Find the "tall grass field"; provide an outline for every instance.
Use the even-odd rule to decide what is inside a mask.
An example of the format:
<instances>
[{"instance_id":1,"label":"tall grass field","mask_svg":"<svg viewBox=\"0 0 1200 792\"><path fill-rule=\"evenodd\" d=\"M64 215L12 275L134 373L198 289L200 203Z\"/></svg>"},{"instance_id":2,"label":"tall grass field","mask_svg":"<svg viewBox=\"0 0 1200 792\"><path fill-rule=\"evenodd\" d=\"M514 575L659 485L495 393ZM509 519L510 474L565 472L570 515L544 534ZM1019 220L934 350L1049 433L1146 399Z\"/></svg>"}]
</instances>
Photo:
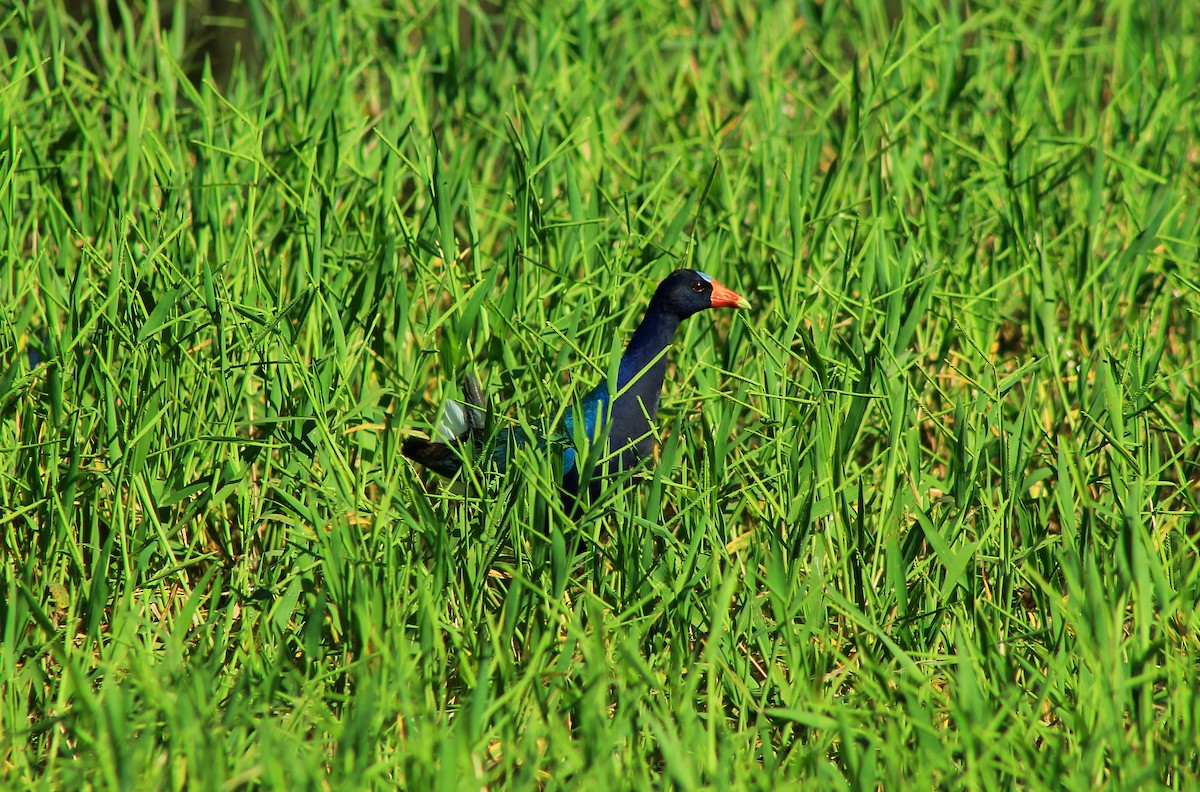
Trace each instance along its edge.
<instances>
[{"instance_id":1,"label":"tall grass field","mask_svg":"<svg viewBox=\"0 0 1200 792\"><path fill-rule=\"evenodd\" d=\"M406 1L17 2L0 8L0 781L3 789L1200 789L1200 5L1182 0L807 0L758 4L722 0ZM575 515L559 500L557 463L527 446L503 472L472 469L458 483L439 480L398 453L405 437L426 437L467 371L480 375L500 426L553 427L575 400L611 374L658 281L678 267L698 268L750 299L750 311L707 311L686 321L672 348L654 458Z\"/></svg>"}]
</instances>

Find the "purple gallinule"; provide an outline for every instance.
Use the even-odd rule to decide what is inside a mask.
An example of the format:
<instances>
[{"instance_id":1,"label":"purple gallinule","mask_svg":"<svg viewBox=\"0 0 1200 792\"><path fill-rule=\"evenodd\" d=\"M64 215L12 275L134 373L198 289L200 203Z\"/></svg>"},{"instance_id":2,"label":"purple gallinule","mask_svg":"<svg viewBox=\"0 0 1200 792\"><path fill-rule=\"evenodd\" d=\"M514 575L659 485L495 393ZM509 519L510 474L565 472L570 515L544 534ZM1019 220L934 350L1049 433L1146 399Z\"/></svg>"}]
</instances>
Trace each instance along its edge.
<instances>
[{"instance_id":1,"label":"purple gallinule","mask_svg":"<svg viewBox=\"0 0 1200 792\"><path fill-rule=\"evenodd\" d=\"M554 435L535 439L538 446L558 449L562 462L562 486L565 494L574 500L580 485L580 461L574 442L580 415L587 438L596 438L601 430L607 430L608 456L588 477L596 484L605 474L632 467L651 455L655 439L654 424L667 367L666 351L683 319L709 308L750 308L747 300L703 273L683 268L672 273L659 284L640 323L626 347L619 364L614 401L611 397L607 382L601 382L564 414L562 430ZM449 401L438 422L435 442L411 437L402 444L403 455L440 474L452 477L460 468L464 457L463 445L469 441L472 445L468 458L479 455L491 445L490 462L502 470L512 449L530 442L523 432L505 428L489 439L486 430L486 403L475 377L468 377L463 390L468 403Z\"/></svg>"}]
</instances>

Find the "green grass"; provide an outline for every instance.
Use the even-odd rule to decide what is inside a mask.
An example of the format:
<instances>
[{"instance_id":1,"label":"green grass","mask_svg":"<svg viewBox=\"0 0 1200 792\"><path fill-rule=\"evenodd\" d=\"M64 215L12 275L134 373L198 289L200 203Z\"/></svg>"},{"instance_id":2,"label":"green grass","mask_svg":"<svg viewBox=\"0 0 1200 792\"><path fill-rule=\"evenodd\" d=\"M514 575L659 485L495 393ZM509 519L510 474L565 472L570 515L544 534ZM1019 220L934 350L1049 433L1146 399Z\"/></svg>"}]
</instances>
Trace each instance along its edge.
<instances>
[{"instance_id":1,"label":"green grass","mask_svg":"<svg viewBox=\"0 0 1200 792\"><path fill-rule=\"evenodd\" d=\"M1200 786L1200 361L1200 14L1191 2L907 2L901 17L865 0L786 3L638 2L410 4L249 2L243 24L250 47L236 62L204 66L195 12L109 4L81 18L21 1L0 13L0 505L4 597L0 612L0 777L5 788L339 788L784 787L799 779L818 789ZM618 487L574 524L560 512L548 463L532 454L464 499L414 469L397 451L406 434L425 431L464 368L476 367L511 421L534 425L604 377L659 278L680 264L699 266L750 298L752 311L701 315L684 325L663 401L661 461L638 488Z\"/></svg>"}]
</instances>

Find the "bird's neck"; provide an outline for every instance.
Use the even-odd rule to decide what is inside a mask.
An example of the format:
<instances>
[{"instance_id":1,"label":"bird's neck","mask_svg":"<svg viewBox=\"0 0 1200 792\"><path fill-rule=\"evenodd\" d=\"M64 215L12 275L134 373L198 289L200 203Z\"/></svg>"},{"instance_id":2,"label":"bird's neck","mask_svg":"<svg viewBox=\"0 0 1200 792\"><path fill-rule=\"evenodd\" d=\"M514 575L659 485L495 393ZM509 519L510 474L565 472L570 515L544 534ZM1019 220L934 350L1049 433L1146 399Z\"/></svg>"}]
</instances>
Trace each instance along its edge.
<instances>
[{"instance_id":1,"label":"bird's neck","mask_svg":"<svg viewBox=\"0 0 1200 792\"><path fill-rule=\"evenodd\" d=\"M583 406L587 433L592 436L598 423L606 423L611 419L609 441L617 447L626 449L621 456L620 466L624 467L652 453L654 440L653 426L664 382L667 364L666 349L672 341L681 320L677 314L665 310L653 301L632 337L620 361L617 382L618 396L609 411L607 383L601 382L584 400Z\"/></svg>"},{"instance_id":2,"label":"bird's neck","mask_svg":"<svg viewBox=\"0 0 1200 792\"><path fill-rule=\"evenodd\" d=\"M648 408L655 409L664 381L667 364L666 349L671 343L680 323L680 319L675 313L664 310L653 302L631 338L619 365L617 388L628 396L640 397Z\"/></svg>"}]
</instances>

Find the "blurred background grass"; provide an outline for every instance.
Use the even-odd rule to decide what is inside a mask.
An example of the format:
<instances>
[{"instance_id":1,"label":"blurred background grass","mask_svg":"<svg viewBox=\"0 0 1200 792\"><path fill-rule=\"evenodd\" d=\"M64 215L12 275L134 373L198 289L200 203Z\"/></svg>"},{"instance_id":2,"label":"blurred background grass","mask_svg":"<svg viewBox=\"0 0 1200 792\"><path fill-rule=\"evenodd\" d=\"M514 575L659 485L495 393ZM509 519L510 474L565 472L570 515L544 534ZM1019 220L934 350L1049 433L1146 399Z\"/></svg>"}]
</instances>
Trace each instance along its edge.
<instances>
[{"instance_id":1,"label":"blurred background grass","mask_svg":"<svg viewBox=\"0 0 1200 792\"><path fill-rule=\"evenodd\" d=\"M0 609L0 763L7 786L224 787L288 784L392 788L613 784L768 788L797 780L837 787L1196 786L1198 773L1198 380L1200 40L1192 4L915 2L443 4L252 2L243 4L21 4L0 14L0 295L6 351L0 361L0 530L6 595ZM547 421L604 375L658 280L677 265L699 266L749 297L751 313L690 320L677 344L663 404L661 461L640 489L614 492L574 526L557 511L550 466L534 455L466 499L424 481L396 451L405 433L424 430L464 367L477 367L514 423Z\"/></svg>"}]
</instances>

